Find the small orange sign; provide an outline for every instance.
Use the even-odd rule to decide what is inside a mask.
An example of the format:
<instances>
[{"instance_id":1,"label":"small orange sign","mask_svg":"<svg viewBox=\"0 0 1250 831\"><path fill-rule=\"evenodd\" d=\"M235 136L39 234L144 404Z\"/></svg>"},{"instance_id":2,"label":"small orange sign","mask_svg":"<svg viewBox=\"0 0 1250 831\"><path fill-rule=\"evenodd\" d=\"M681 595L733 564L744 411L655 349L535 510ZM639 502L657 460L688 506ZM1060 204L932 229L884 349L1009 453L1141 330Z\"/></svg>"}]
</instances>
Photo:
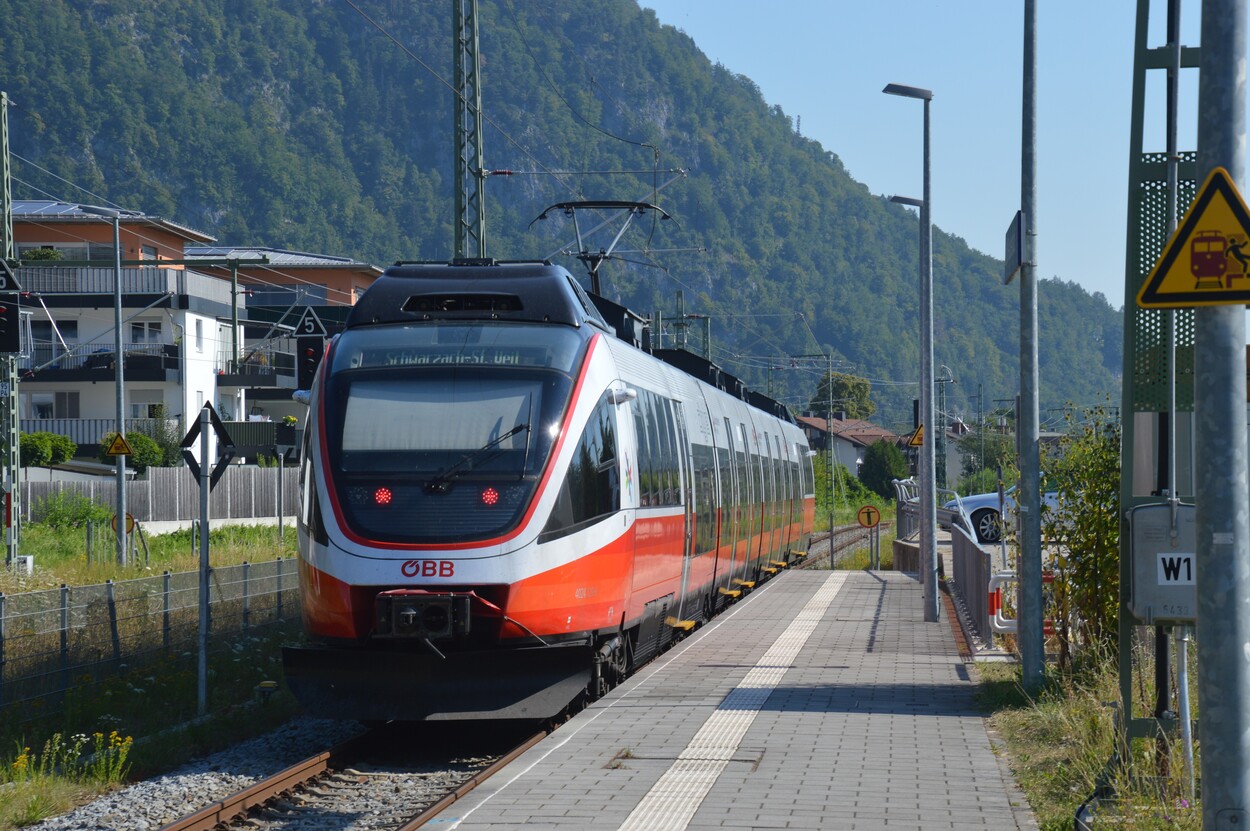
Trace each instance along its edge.
<instances>
[{"instance_id":1,"label":"small orange sign","mask_svg":"<svg viewBox=\"0 0 1250 831\"><path fill-rule=\"evenodd\" d=\"M115 435L105 452L110 456L128 456L133 454L132 449L121 433Z\"/></svg>"},{"instance_id":2,"label":"small orange sign","mask_svg":"<svg viewBox=\"0 0 1250 831\"><path fill-rule=\"evenodd\" d=\"M865 528L871 528L875 527L879 524L881 516L880 510L874 506L866 505L859 509L857 513L857 519L860 525Z\"/></svg>"}]
</instances>

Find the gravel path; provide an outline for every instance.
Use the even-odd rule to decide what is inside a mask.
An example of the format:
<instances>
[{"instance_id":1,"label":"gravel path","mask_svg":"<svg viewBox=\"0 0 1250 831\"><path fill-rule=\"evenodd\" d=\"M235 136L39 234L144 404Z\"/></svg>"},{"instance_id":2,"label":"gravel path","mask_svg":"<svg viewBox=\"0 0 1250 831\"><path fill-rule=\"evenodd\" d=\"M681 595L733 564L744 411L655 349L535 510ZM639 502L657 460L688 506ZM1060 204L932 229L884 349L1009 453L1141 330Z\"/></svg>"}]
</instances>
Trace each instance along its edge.
<instances>
[{"instance_id":1,"label":"gravel path","mask_svg":"<svg viewBox=\"0 0 1250 831\"><path fill-rule=\"evenodd\" d=\"M191 812L360 732L358 723L311 719L296 719L277 730L216 754L193 761L170 773L126 787L65 814L29 827L35 831L152 831Z\"/></svg>"}]
</instances>

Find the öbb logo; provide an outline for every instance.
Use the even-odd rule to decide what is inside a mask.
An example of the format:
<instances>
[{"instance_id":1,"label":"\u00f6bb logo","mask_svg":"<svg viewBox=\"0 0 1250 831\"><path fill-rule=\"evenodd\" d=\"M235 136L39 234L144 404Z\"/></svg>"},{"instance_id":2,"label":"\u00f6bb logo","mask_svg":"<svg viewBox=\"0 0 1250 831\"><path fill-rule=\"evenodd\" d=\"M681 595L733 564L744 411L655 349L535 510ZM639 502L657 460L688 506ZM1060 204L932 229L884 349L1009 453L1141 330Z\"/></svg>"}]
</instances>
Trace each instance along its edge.
<instances>
[{"instance_id":1,"label":"\u00f6bb logo","mask_svg":"<svg viewBox=\"0 0 1250 831\"><path fill-rule=\"evenodd\" d=\"M454 576L455 561L439 560L408 560L403 563L401 567L402 574L407 577L450 577Z\"/></svg>"}]
</instances>

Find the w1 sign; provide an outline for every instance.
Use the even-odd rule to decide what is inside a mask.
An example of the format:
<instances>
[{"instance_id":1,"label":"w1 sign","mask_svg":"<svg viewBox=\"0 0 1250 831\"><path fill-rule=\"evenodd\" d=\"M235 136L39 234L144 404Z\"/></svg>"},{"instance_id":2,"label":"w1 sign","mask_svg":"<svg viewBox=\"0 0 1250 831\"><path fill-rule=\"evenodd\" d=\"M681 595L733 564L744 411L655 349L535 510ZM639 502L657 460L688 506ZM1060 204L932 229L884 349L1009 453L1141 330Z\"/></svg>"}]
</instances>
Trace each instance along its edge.
<instances>
[{"instance_id":1,"label":"w1 sign","mask_svg":"<svg viewBox=\"0 0 1250 831\"><path fill-rule=\"evenodd\" d=\"M1140 506L1131 510L1129 516L1131 539L1132 582L1128 607L1140 623L1149 625L1159 623L1192 623L1196 621L1196 511L1193 505L1177 505L1175 529L1172 522L1172 507L1166 504Z\"/></svg>"}]
</instances>

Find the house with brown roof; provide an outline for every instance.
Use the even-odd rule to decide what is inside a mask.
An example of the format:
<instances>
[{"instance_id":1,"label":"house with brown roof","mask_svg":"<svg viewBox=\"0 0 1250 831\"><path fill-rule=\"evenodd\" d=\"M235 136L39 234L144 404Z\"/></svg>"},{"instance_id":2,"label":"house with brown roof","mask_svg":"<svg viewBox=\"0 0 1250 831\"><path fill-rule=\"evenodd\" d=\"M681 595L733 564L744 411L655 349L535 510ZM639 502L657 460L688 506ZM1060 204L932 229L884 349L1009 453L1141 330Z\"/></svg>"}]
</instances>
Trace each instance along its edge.
<instances>
[{"instance_id":1,"label":"house with brown roof","mask_svg":"<svg viewBox=\"0 0 1250 831\"><path fill-rule=\"evenodd\" d=\"M810 446L827 454L831 443L835 459L857 476L867 446L881 440L897 443L901 438L885 428L865 420L848 418L842 413L836 413L832 419L807 415L798 417L797 422L807 436Z\"/></svg>"}]
</instances>

